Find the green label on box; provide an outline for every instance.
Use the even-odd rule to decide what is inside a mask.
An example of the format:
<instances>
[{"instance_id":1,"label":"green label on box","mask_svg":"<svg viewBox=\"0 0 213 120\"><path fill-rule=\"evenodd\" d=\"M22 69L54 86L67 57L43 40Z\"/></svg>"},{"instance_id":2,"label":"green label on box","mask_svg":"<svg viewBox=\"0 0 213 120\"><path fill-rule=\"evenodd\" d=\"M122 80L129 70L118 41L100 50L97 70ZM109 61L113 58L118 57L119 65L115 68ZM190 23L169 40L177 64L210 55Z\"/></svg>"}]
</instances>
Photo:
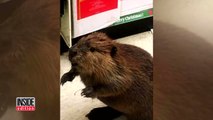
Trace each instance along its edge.
<instances>
[{"instance_id":1,"label":"green label on box","mask_svg":"<svg viewBox=\"0 0 213 120\"><path fill-rule=\"evenodd\" d=\"M119 21L115 22L113 25L113 26L126 23L134 21L141 19L142 19L153 16L153 8L150 8L152 9L145 10L131 14L130 15L122 16Z\"/></svg>"}]
</instances>

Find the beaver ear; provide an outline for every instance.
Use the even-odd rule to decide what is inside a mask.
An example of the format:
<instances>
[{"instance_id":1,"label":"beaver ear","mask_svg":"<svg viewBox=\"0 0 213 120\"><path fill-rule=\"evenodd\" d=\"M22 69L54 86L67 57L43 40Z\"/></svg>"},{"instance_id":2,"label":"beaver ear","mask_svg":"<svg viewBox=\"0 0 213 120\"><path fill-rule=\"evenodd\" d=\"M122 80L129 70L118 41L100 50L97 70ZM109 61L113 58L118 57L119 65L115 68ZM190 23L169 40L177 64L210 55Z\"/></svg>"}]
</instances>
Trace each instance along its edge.
<instances>
[{"instance_id":1,"label":"beaver ear","mask_svg":"<svg viewBox=\"0 0 213 120\"><path fill-rule=\"evenodd\" d=\"M117 47L116 46L112 46L111 51L110 53L113 58L116 54L117 52Z\"/></svg>"}]
</instances>

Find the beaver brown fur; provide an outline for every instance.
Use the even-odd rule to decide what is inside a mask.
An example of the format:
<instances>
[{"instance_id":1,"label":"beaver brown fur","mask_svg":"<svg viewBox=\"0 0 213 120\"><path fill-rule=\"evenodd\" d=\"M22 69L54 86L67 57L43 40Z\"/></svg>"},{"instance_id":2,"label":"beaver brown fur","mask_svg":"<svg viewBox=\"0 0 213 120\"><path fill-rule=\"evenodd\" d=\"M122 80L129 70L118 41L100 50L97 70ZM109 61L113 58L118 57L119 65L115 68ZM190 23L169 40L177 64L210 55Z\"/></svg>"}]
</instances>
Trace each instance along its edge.
<instances>
[{"instance_id":1,"label":"beaver brown fur","mask_svg":"<svg viewBox=\"0 0 213 120\"><path fill-rule=\"evenodd\" d=\"M153 64L152 57L149 53L142 49L138 47L130 45L118 43L119 42L114 41L105 34L100 32L96 32L81 38L74 46L70 48L69 53L69 59L72 65L72 69L67 73L63 75L61 83L63 84L67 81L72 81L75 76L79 75L82 81L86 87L82 91L82 95L86 97L97 98L105 104L122 113L126 116L128 120L152 120L153 93L153 84L152 80L153 76Z\"/></svg>"}]
</instances>

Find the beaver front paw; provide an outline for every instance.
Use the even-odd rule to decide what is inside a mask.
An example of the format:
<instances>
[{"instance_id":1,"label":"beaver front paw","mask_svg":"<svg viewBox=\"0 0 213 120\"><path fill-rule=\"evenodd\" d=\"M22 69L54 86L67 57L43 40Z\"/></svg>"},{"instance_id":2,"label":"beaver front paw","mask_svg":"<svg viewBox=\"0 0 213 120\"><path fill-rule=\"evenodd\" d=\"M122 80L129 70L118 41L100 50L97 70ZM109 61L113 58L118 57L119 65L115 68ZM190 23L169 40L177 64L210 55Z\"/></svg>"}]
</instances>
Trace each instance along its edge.
<instances>
[{"instance_id":1,"label":"beaver front paw","mask_svg":"<svg viewBox=\"0 0 213 120\"><path fill-rule=\"evenodd\" d=\"M73 78L70 78L70 73L68 73L70 72L66 73L62 76L61 81L61 85L62 85L68 81L69 81Z\"/></svg>"},{"instance_id":2,"label":"beaver front paw","mask_svg":"<svg viewBox=\"0 0 213 120\"><path fill-rule=\"evenodd\" d=\"M67 81L71 81L69 82L73 81L73 80L77 75L77 73L73 72L73 68L72 70L64 74L61 79L61 85L65 84Z\"/></svg>"},{"instance_id":3,"label":"beaver front paw","mask_svg":"<svg viewBox=\"0 0 213 120\"><path fill-rule=\"evenodd\" d=\"M94 98L96 97L96 95L94 91L93 87L87 87L83 89L81 95L85 97L89 97Z\"/></svg>"}]
</instances>

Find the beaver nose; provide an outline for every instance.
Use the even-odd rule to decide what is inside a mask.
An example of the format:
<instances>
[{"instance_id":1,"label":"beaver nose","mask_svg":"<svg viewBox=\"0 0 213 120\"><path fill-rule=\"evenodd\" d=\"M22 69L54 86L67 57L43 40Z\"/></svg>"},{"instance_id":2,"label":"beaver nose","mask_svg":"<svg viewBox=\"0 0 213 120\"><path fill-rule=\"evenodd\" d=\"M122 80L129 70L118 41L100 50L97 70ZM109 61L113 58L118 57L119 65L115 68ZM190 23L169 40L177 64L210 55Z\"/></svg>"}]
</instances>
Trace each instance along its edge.
<instances>
[{"instance_id":1,"label":"beaver nose","mask_svg":"<svg viewBox=\"0 0 213 120\"><path fill-rule=\"evenodd\" d=\"M73 49L70 49L69 52L69 60L71 61L72 67L77 66L77 64L76 57L75 57L77 54L77 50Z\"/></svg>"}]
</instances>

